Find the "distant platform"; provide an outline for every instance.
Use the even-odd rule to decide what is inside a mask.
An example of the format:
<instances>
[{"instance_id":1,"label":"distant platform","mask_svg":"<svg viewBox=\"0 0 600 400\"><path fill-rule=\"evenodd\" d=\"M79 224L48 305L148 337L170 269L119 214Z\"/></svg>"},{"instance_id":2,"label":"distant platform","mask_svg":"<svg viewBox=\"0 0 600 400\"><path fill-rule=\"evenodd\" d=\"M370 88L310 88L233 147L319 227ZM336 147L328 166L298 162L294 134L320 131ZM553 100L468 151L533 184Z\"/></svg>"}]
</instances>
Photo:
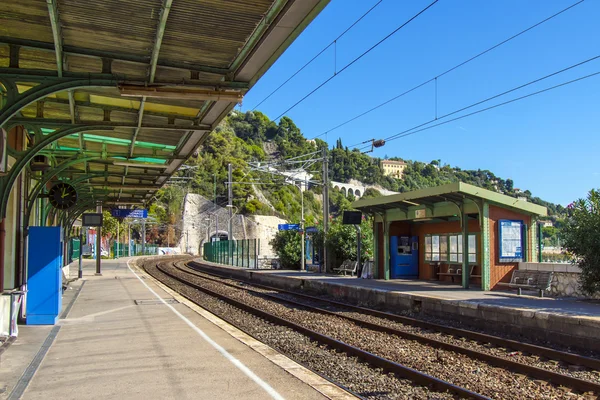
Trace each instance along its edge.
<instances>
[{"instance_id":1,"label":"distant platform","mask_svg":"<svg viewBox=\"0 0 600 400\"><path fill-rule=\"evenodd\" d=\"M359 279L355 277L296 271L247 269L210 263L200 259L194 260L214 271L280 288L303 290L315 293L331 295L339 299L373 307L394 311L408 310L442 318L457 320L483 329L500 331L560 345L588 350L600 351L600 341L597 336L600 331L600 302L572 299L541 298L533 296L518 296L516 292L500 291L483 291L477 288L465 289L458 285L419 280L389 280Z\"/></svg>"},{"instance_id":2,"label":"distant platform","mask_svg":"<svg viewBox=\"0 0 600 400\"><path fill-rule=\"evenodd\" d=\"M149 276L128 266L128 258L117 260L103 260L102 276L94 276L94 260L84 261L84 279L72 283L63 298L63 312L56 326L20 326L18 339L2 355L0 366L0 399L107 399L112 398L135 399L184 399L189 398L218 399L334 399L355 398L348 393L264 345L258 346L256 341L218 318L196 309L175 293L165 290Z\"/></svg>"}]
</instances>

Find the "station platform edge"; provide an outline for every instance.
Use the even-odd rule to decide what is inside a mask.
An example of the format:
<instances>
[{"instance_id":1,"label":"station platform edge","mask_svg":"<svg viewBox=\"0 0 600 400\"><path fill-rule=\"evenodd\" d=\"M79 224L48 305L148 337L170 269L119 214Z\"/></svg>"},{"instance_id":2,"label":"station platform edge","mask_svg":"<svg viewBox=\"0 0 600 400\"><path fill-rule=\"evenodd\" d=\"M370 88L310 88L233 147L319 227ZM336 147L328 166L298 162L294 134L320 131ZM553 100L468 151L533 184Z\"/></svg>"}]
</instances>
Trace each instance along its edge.
<instances>
[{"instance_id":1,"label":"station platform edge","mask_svg":"<svg viewBox=\"0 0 600 400\"><path fill-rule=\"evenodd\" d=\"M2 354L0 361L0 399L37 399L130 398L134 399L163 398L265 399L349 399L355 397L178 295L134 266L133 258L116 260L103 260L102 276L95 276L94 261L84 261L83 279L71 283L63 298L63 311L56 326L20 326L19 338Z\"/></svg>"},{"instance_id":2,"label":"station platform edge","mask_svg":"<svg viewBox=\"0 0 600 400\"><path fill-rule=\"evenodd\" d=\"M393 312L410 311L446 320L451 319L491 333L503 333L581 350L600 352L600 341L597 336L600 331L600 302L571 299L540 298L532 296L524 296L498 291L465 290L460 286L420 280L394 280L388 281L297 271L247 269L212 263L196 258L195 263L202 265L206 270L275 287L331 296L340 300Z\"/></svg>"}]
</instances>

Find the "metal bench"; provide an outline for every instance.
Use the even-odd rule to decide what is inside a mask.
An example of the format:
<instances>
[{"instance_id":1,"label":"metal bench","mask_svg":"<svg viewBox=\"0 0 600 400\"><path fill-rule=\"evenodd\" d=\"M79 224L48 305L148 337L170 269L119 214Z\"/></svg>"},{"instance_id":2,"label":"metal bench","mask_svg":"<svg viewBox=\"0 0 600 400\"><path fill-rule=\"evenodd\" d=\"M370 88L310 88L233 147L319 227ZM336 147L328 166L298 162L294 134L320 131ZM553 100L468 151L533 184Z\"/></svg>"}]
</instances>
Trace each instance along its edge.
<instances>
[{"instance_id":1,"label":"metal bench","mask_svg":"<svg viewBox=\"0 0 600 400\"><path fill-rule=\"evenodd\" d=\"M345 260L341 265L340 267L332 269L335 271L333 272L335 272L346 275L347 272L350 272L352 277L353 275L357 273L358 262L355 261Z\"/></svg>"},{"instance_id":2,"label":"metal bench","mask_svg":"<svg viewBox=\"0 0 600 400\"><path fill-rule=\"evenodd\" d=\"M510 282L499 282L498 285L503 286L507 286L511 288L516 288L518 291L518 295L522 295L522 289L539 290L539 297L544 297L544 291L549 289L553 278L553 272L547 271L514 270Z\"/></svg>"},{"instance_id":3,"label":"metal bench","mask_svg":"<svg viewBox=\"0 0 600 400\"><path fill-rule=\"evenodd\" d=\"M449 264L448 267L447 272L439 272L437 273L438 277L441 276L450 276L452 280L453 284L454 282L454 278L459 276L461 280L462 278L462 264ZM469 277L473 277L473 273L475 266L476 265L472 265L471 264L470 269Z\"/></svg>"}]
</instances>

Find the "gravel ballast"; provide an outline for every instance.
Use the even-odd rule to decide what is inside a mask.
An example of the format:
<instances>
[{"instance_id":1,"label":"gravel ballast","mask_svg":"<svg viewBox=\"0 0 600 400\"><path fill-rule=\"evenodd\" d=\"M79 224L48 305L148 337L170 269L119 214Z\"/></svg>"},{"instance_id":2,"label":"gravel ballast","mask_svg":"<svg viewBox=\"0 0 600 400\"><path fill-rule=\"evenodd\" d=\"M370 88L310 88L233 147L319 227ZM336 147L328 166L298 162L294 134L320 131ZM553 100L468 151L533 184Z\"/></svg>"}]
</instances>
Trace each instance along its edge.
<instances>
[{"instance_id":1,"label":"gravel ballast","mask_svg":"<svg viewBox=\"0 0 600 400\"><path fill-rule=\"evenodd\" d=\"M435 349L411 340L365 328L340 317L332 316L276 302L271 299L266 299L241 287L235 288L184 273L166 265L169 272L201 286L263 310L362 349L473 391L494 398L546 399L569 398L587 398L569 392L568 389L558 388L542 381L535 381L523 375L513 373L505 369L493 367L485 363L451 351ZM396 324L390 320L386 322Z\"/></svg>"},{"instance_id":2,"label":"gravel ballast","mask_svg":"<svg viewBox=\"0 0 600 400\"><path fill-rule=\"evenodd\" d=\"M393 374L389 374L379 369L371 367L355 358L328 348L310 340L307 336L297 333L291 329L273 324L250 314L166 276L156 269L156 262L145 262L144 266L147 272L180 293L186 296L209 311L222 318L264 343L274 348L310 369L335 382L362 397L370 399L452 399L456 397L451 394L435 392L404 379L400 379Z\"/></svg>"}]
</instances>

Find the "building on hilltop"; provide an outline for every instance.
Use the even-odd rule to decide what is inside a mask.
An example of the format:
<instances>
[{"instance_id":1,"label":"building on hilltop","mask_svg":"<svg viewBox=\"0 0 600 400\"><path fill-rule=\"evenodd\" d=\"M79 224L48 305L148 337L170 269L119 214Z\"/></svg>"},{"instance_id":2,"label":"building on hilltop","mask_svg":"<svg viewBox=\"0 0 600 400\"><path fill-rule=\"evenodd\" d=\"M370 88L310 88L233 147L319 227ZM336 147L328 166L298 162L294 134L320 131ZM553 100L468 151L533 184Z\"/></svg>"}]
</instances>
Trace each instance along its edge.
<instances>
[{"instance_id":1,"label":"building on hilltop","mask_svg":"<svg viewBox=\"0 0 600 400\"><path fill-rule=\"evenodd\" d=\"M406 164L404 161L386 160L382 160L381 165L383 172L385 176L391 176L398 179L402 179L404 169L406 168Z\"/></svg>"}]
</instances>

